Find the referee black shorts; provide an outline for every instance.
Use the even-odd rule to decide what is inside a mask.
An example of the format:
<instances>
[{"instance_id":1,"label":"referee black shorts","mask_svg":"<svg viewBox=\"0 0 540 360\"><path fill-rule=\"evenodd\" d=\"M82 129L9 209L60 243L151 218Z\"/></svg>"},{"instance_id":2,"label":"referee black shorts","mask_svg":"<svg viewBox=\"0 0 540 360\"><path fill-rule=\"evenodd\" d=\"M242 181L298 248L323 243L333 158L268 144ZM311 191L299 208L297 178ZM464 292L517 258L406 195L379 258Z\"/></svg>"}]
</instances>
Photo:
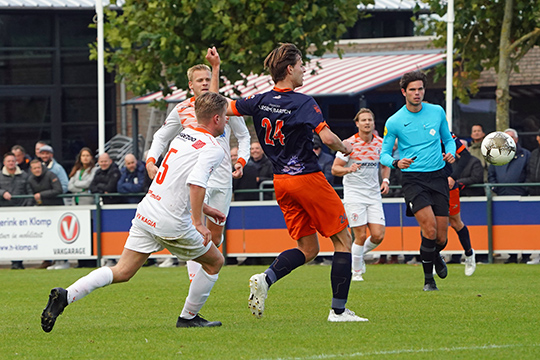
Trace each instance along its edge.
<instances>
[{"instance_id":1,"label":"referee black shorts","mask_svg":"<svg viewBox=\"0 0 540 360\"><path fill-rule=\"evenodd\" d=\"M412 217L419 210L428 206L432 207L435 216L449 216L449 191L448 180L445 171L443 169L433 172L402 172L402 189L406 204L406 215Z\"/></svg>"}]
</instances>

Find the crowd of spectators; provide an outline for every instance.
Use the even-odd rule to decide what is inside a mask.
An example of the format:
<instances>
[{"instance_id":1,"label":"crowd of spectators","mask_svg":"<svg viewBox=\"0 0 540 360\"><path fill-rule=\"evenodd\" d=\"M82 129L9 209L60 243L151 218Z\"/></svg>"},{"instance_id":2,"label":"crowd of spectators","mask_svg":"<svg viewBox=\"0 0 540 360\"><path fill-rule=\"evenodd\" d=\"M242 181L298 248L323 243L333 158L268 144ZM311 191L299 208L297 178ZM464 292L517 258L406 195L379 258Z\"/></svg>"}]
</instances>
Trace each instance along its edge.
<instances>
[{"instance_id":1,"label":"crowd of spectators","mask_svg":"<svg viewBox=\"0 0 540 360\"><path fill-rule=\"evenodd\" d=\"M0 206L88 205L94 204L95 200L91 194L100 194L104 204L128 203L138 203L150 185L144 162L138 159L132 154L127 154L123 160L125 165L120 169L107 153L100 154L96 165L94 152L86 147L82 148L75 159L75 163L68 175L63 166L54 159L54 149L44 141L38 141L35 146L35 157L30 156L22 146L14 145L9 153L3 154L3 165L0 178ZM461 196L481 196L485 194L484 188L470 185L488 183L540 183L540 131L536 137L539 147L530 151L520 146L518 133L513 129L504 130L515 140L517 147L516 155L508 164L501 166L493 166L486 162L480 151L480 146L485 134L482 125L476 124L471 127L470 142L466 144L471 155L462 172L461 178L455 181L461 185ZM273 178L271 164L264 154L259 143L254 141L251 146L251 157L244 169L243 178L234 180L234 190L247 189L258 189ZM319 139L314 139L314 151L319 158L319 162L329 182L334 185L339 183L339 179L335 179L329 171L324 171L333 161L333 155L324 149ZM512 195L540 195L540 187L513 186L511 187L494 187L490 190L497 196ZM259 192L235 192L234 201L255 201L260 199ZM58 262L44 261L40 267L54 269L66 268L67 262ZM399 184L400 175L398 170L391 170L391 184ZM520 262L539 263L540 257L530 261L529 254L523 254ZM401 196L401 189L393 187L388 196L395 197ZM22 261L12 261L12 269L24 269ZM518 262L517 254L511 254L506 263ZM264 192L264 200L273 199L273 192ZM230 153L234 163L238 148L233 148ZM103 196L103 194L129 194L122 196ZM33 195L26 198L12 197L17 195ZM73 197L57 196L66 193L75 195Z\"/></svg>"}]
</instances>

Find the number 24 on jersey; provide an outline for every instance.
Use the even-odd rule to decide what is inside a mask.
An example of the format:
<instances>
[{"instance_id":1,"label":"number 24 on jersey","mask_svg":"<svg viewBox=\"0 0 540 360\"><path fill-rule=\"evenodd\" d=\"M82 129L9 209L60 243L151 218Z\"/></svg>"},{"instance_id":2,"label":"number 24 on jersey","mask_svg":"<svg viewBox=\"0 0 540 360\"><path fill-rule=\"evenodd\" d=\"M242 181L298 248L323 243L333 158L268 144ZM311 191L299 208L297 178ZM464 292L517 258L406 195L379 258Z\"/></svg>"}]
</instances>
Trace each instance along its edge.
<instances>
[{"instance_id":1,"label":"number 24 on jersey","mask_svg":"<svg viewBox=\"0 0 540 360\"><path fill-rule=\"evenodd\" d=\"M267 118L263 118L261 122L261 126L265 128L265 145L275 146L274 140L278 140L280 144L284 146L284 140L285 136L283 134L281 130L283 125L283 120L276 120L275 129L273 129L271 121ZM272 134L273 131L273 136Z\"/></svg>"}]
</instances>

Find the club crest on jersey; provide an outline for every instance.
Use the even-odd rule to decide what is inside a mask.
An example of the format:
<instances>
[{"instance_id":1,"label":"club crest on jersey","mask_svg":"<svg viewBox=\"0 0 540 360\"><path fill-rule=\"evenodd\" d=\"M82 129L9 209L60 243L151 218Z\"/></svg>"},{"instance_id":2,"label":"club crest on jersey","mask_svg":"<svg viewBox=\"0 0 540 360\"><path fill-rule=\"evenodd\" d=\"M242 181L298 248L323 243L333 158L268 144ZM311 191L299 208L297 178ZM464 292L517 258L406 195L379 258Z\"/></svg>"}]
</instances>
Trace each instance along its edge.
<instances>
[{"instance_id":1,"label":"club crest on jersey","mask_svg":"<svg viewBox=\"0 0 540 360\"><path fill-rule=\"evenodd\" d=\"M191 145L196 149L199 149L205 146L206 144L206 143L200 140L197 140L196 142Z\"/></svg>"},{"instance_id":2,"label":"club crest on jersey","mask_svg":"<svg viewBox=\"0 0 540 360\"><path fill-rule=\"evenodd\" d=\"M313 107L316 112L320 114L322 113L320 109L317 105L314 105Z\"/></svg>"}]
</instances>

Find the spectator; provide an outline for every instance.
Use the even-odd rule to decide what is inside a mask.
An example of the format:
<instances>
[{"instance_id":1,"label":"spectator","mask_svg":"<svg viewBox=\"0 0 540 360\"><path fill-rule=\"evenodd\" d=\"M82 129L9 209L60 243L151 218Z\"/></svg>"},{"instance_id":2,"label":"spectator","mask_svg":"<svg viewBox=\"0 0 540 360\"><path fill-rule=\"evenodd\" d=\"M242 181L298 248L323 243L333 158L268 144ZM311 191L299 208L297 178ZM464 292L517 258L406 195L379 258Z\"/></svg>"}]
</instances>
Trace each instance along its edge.
<instances>
[{"instance_id":1,"label":"spectator","mask_svg":"<svg viewBox=\"0 0 540 360\"><path fill-rule=\"evenodd\" d=\"M471 129L471 138L472 140L470 144L468 149L472 156L473 156L480 160L483 170L483 182L488 182L488 169L490 164L486 161L481 152L481 144L486 134L484 132L483 126L480 124L474 124Z\"/></svg>"},{"instance_id":2,"label":"spectator","mask_svg":"<svg viewBox=\"0 0 540 360\"><path fill-rule=\"evenodd\" d=\"M332 174L332 166L334 161L334 157L329 154L324 152L322 148L322 142L319 136L315 134L313 138L313 150L318 158L318 163L325 177L329 183L333 186L334 184L334 177Z\"/></svg>"},{"instance_id":3,"label":"spectator","mask_svg":"<svg viewBox=\"0 0 540 360\"><path fill-rule=\"evenodd\" d=\"M516 153L513 159L507 164L500 166L489 165L488 179L489 183L525 183L527 176L527 168L531 154L528 150L521 147L518 143L518 134L516 130L510 128L503 131L507 134L512 137L516 145ZM515 186L508 186L506 187L494 187L493 190L497 195L514 195L523 196L527 195L527 188ZM518 263L517 254L510 254L510 256L504 263ZM530 258L530 254L522 254L522 258L521 262L526 263Z\"/></svg>"},{"instance_id":4,"label":"spectator","mask_svg":"<svg viewBox=\"0 0 540 360\"><path fill-rule=\"evenodd\" d=\"M63 205L63 200L57 196L62 194L62 187L57 176L46 168L39 159L35 159L30 162L31 174L28 181L37 205ZM46 268L49 270L65 269L69 268L69 263L65 260L60 260L53 263L48 260L41 264L40 268Z\"/></svg>"},{"instance_id":5,"label":"spectator","mask_svg":"<svg viewBox=\"0 0 540 360\"><path fill-rule=\"evenodd\" d=\"M54 160L54 151L52 147L48 145L45 145L40 148L39 152L39 156L48 170L57 176L62 188L62 193L67 193L68 187L69 179L65 170L59 163Z\"/></svg>"},{"instance_id":6,"label":"spectator","mask_svg":"<svg viewBox=\"0 0 540 360\"><path fill-rule=\"evenodd\" d=\"M271 163L265 155L259 142L252 142L250 149L250 158L243 170L244 174L241 179L234 179L233 183L235 190L240 189L258 189L262 181L271 180L273 176ZM252 193L239 193L235 194L235 200L242 201L259 200L259 193L254 192ZM264 193L264 200L270 200L273 198L272 193L266 192L268 193Z\"/></svg>"},{"instance_id":7,"label":"spectator","mask_svg":"<svg viewBox=\"0 0 540 360\"><path fill-rule=\"evenodd\" d=\"M35 157L33 158L41 160L40 154L40 150L42 146L49 145L45 142L40 140L41 141L36 142L35 147Z\"/></svg>"},{"instance_id":8,"label":"spectator","mask_svg":"<svg viewBox=\"0 0 540 360\"><path fill-rule=\"evenodd\" d=\"M13 153L9 152L3 156L3 165L2 172L0 176L0 206L24 206L28 204L28 199L12 199L12 195L28 195L32 193L28 183L28 174L19 168L16 162L16 157ZM17 261L12 261L11 269L25 269L21 260Z\"/></svg>"},{"instance_id":9,"label":"spectator","mask_svg":"<svg viewBox=\"0 0 540 360\"><path fill-rule=\"evenodd\" d=\"M17 165L22 171L28 172L29 168L29 164L32 159L31 158L26 152L24 148L20 145L14 145L11 150L11 152L15 155L16 159Z\"/></svg>"},{"instance_id":10,"label":"spectator","mask_svg":"<svg viewBox=\"0 0 540 360\"><path fill-rule=\"evenodd\" d=\"M117 189L118 193L141 193L146 191L145 186L146 167L144 162L138 161L133 154L127 154L124 159L125 165L122 169L120 178L117 183ZM128 203L139 203L143 196L131 196L123 198L124 201Z\"/></svg>"},{"instance_id":11,"label":"spectator","mask_svg":"<svg viewBox=\"0 0 540 360\"><path fill-rule=\"evenodd\" d=\"M483 196L485 193L483 188L476 187L472 188L467 186L477 184L482 184L484 178L483 172L483 168L482 164L480 160L474 156L469 156L469 157L461 159L461 157L457 157L455 167L463 161L465 161L461 175L456 179L456 183L459 185L460 191L460 196ZM466 147L466 143L462 140L461 141Z\"/></svg>"},{"instance_id":12,"label":"spectator","mask_svg":"<svg viewBox=\"0 0 540 360\"><path fill-rule=\"evenodd\" d=\"M87 147L83 147L78 154L74 165L69 175L68 189L70 193L76 194L89 193L89 188L97 170L91 150ZM75 205L89 205L94 204L94 199L91 197L74 197Z\"/></svg>"},{"instance_id":13,"label":"spectator","mask_svg":"<svg viewBox=\"0 0 540 360\"><path fill-rule=\"evenodd\" d=\"M117 192L117 184L120 177L120 172L116 164L115 164L107 153L104 153L99 156L98 161L99 168L96 172L90 186L90 192L96 194L94 193L104 194ZM111 197L103 197L103 202L106 204L118 203L118 199Z\"/></svg>"},{"instance_id":14,"label":"spectator","mask_svg":"<svg viewBox=\"0 0 540 360\"><path fill-rule=\"evenodd\" d=\"M34 159L30 163L31 174L28 180L31 189L34 196L35 201L37 205L63 205L63 200L57 196L62 194L62 187L57 176L46 168L42 164L38 159Z\"/></svg>"}]
</instances>

